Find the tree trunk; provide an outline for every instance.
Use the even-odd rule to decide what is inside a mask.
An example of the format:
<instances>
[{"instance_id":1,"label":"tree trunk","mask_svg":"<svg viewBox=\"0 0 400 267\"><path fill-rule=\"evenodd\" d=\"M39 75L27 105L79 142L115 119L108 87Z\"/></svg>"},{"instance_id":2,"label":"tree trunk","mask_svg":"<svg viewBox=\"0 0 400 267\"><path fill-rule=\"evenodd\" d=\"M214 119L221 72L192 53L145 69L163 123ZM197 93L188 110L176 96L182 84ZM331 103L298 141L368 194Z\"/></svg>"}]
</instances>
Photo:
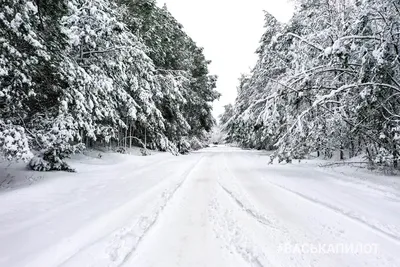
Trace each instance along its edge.
<instances>
[{"instance_id":1,"label":"tree trunk","mask_svg":"<svg viewBox=\"0 0 400 267\"><path fill-rule=\"evenodd\" d=\"M393 166L396 170L398 167L398 156L397 149L396 145L394 145L393 150Z\"/></svg>"},{"instance_id":2,"label":"tree trunk","mask_svg":"<svg viewBox=\"0 0 400 267\"><path fill-rule=\"evenodd\" d=\"M344 160L344 156L343 145L341 145L340 150L340 160Z\"/></svg>"},{"instance_id":3,"label":"tree trunk","mask_svg":"<svg viewBox=\"0 0 400 267\"><path fill-rule=\"evenodd\" d=\"M130 125L129 127L130 131L130 135L129 133L130 139L129 137L130 141L130 150L132 147L132 126Z\"/></svg>"},{"instance_id":4,"label":"tree trunk","mask_svg":"<svg viewBox=\"0 0 400 267\"><path fill-rule=\"evenodd\" d=\"M124 145L125 151L127 148L127 144L128 132L128 128L125 128L124 141Z\"/></svg>"}]
</instances>

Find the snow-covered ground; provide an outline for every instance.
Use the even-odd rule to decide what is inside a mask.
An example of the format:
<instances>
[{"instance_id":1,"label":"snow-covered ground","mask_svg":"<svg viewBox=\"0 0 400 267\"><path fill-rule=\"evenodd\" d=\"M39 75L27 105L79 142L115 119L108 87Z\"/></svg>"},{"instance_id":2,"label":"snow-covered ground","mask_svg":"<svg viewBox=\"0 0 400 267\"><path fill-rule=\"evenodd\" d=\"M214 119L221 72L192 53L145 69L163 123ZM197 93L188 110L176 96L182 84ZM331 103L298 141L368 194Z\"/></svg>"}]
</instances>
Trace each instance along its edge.
<instances>
[{"instance_id":1,"label":"snow-covered ground","mask_svg":"<svg viewBox=\"0 0 400 267\"><path fill-rule=\"evenodd\" d=\"M80 172L76 174L52 174L31 185L1 191L0 196L0 266L27 266L31 267L64 266L132 266L137 267L158 266L162 267L175 266L189 267L202 266L272 266L276 267L307 266L337 267L342 266L400 266L400 177L380 176L367 171L347 167L333 168L319 168L313 161L287 165L268 165L268 155L264 152L246 151L235 148L219 146L202 150L186 156L176 157L163 153L147 157L106 155L101 159L88 157L75 160L74 165ZM26 171L18 170L11 175L33 176Z\"/></svg>"}]
</instances>

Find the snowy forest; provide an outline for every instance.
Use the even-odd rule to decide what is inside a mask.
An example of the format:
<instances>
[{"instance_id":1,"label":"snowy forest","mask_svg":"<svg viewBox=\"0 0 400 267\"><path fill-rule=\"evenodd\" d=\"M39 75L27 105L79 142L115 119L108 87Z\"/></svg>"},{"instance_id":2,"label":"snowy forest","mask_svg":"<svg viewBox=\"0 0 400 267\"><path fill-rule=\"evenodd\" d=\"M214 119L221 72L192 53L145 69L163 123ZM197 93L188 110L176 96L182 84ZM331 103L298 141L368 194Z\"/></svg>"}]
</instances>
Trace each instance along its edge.
<instances>
[{"instance_id":1,"label":"snowy forest","mask_svg":"<svg viewBox=\"0 0 400 267\"><path fill-rule=\"evenodd\" d=\"M363 155L367 157L370 163L391 167L399 168L400 138L400 1L393 0L295 0L296 8L292 19L287 23L281 23L270 14L265 12L265 29L257 53L259 59L249 75L242 75L238 89L238 95L234 105L225 105L225 112L220 118L227 135L227 141L237 143L245 148L266 149L274 149L273 158L289 163L294 159L302 159L311 154L330 159L337 151L341 159Z\"/></svg>"},{"instance_id":2,"label":"snowy forest","mask_svg":"<svg viewBox=\"0 0 400 267\"><path fill-rule=\"evenodd\" d=\"M98 146L124 148L133 144L176 154L185 152L195 143L200 143L207 138L215 122L212 113L212 102L220 97L215 89L217 77L208 72L209 61L205 59L203 51L185 32L182 25L176 21L166 8L159 8L154 0L54 0L50 1L32 0L2 0L0 12L0 151L8 160L30 160L30 167L35 170L71 170L64 159L73 153L80 152L86 147Z\"/></svg>"}]
</instances>

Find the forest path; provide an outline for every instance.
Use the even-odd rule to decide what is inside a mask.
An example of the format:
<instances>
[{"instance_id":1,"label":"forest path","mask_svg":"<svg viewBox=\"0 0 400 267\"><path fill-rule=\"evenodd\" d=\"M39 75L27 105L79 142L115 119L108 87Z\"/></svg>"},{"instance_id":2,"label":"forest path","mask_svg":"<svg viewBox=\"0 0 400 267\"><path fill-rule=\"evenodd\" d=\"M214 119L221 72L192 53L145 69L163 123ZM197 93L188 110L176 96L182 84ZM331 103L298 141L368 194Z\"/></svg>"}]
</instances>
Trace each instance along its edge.
<instances>
[{"instance_id":1,"label":"forest path","mask_svg":"<svg viewBox=\"0 0 400 267\"><path fill-rule=\"evenodd\" d=\"M396 256L400 248L400 193L396 188L376 184L317 168L311 165L268 165L268 157L265 153L221 146L206 149L181 157L149 157L149 162L139 167L127 164L94 172L77 185L78 177L48 181L0 195L0 266L144 266L208 266L375 266L400 266L400 259Z\"/></svg>"}]
</instances>

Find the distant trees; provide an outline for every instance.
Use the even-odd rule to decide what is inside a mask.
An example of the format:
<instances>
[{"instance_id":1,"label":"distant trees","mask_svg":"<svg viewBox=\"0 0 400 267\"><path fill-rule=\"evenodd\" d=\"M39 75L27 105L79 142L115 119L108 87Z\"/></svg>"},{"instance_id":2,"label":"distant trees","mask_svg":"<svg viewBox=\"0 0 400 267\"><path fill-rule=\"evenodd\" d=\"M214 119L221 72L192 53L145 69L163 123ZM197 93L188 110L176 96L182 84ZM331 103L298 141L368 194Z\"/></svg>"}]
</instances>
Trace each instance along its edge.
<instances>
[{"instance_id":1,"label":"distant trees","mask_svg":"<svg viewBox=\"0 0 400 267\"><path fill-rule=\"evenodd\" d=\"M303 158L310 153L315 152L326 157L331 157L334 151L341 151L341 157L350 157L363 153L367 155L370 162L398 167L399 148L400 58L400 6L397 1L389 0L376 1L318 0L296 0L296 13L288 24L281 24L269 14L266 14L265 32L258 50L259 59L250 76L242 78L234 108L234 116L225 125L229 136L243 146L258 148L276 148L275 156L281 161L289 161L295 158Z\"/></svg>"},{"instance_id":2,"label":"distant trees","mask_svg":"<svg viewBox=\"0 0 400 267\"><path fill-rule=\"evenodd\" d=\"M38 1L5 0L0 11L0 149L8 159L30 159L32 150L42 151L40 155L32 161L31 167L39 170L68 169L62 159L72 153L94 144L127 146L133 143L156 149L167 150L178 153L183 144L189 144L191 139L205 139L215 122L211 114L211 103L220 96L215 90L216 77L208 73L209 61L205 59L201 48L183 31L182 27L165 8L158 8L153 0L124 1L94 0L89 1L77 0L68 1L58 0L43 4Z\"/></svg>"},{"instance_id":3,"label":"distant trees","mask_svg":"<svg viewBox=\"0 0 400 267\"><path fill-rule=\"evenodd\" d=\"M160 9L156 7L155 1L151 0L133 1L119 0L127 9L124 19L131 30L136 33L148 49L148 55L153 61L156 68L157 76L162 88L162 94L158 100L162 114L166 120L168 138L180 143L179 136L205 136L206 132L210 132L215 122L211 113L212 109L211 103L219 97L219 93L215 91L217 76L209 75L208 66L210 62L205 59L202 48L198 47L194 41L183 31L183 26L176 21L165 7Z\"/></svg>"}]
</instances>

